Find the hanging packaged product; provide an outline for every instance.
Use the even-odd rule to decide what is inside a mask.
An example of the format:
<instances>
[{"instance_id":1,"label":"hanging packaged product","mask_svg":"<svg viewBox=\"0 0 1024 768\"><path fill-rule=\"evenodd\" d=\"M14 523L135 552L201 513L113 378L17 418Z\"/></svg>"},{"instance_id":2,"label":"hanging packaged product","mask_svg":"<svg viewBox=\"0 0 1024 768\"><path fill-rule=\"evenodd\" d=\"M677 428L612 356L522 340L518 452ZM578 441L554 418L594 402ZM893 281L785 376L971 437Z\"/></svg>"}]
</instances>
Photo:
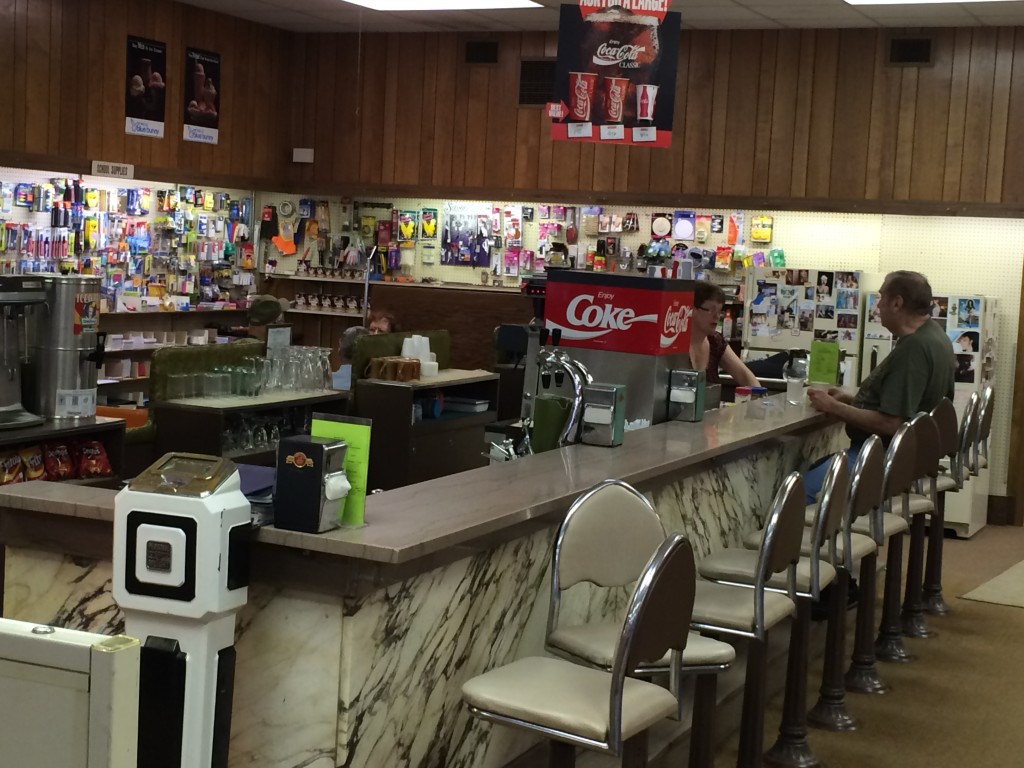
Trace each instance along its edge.
<instances>
[{"instance_id":1,"label":"hanging packaged product","mask_svg":"<svg viewBox=\"0 0 1024 768\"><path fill-rule=\"evenodd\" d=\"M729 216L727 239L728 245L738 245L743 243L744 239L744 234L743 230L745 218L744 212L740 211L734 211Z\"/></svg>"}]
</instances>

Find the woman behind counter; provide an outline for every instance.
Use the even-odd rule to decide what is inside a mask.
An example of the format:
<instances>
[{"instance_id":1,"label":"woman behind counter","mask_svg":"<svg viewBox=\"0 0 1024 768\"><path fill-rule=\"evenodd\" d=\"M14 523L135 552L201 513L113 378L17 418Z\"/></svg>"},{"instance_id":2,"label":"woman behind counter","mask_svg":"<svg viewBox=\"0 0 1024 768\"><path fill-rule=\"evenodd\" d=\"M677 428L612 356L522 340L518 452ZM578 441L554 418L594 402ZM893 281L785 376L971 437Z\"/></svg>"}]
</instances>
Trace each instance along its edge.
<instances>
[{"instance_id":1,"label":"woman behind counter","mask_svg":"<svg viewBox=\"0 0 1024 768\"><path fill-rule=\"evenodd\" d=\"M720 384L719 369L722 369L734 379L737 386L759 386L758 380L731 348L721 333L716 330L726 299L724 292L718 285L707 281L698 281L695 286L694 311L691 320L690 363L694 370L706 370L706 380L708 384Z\"/></svg>"}]
</instances>

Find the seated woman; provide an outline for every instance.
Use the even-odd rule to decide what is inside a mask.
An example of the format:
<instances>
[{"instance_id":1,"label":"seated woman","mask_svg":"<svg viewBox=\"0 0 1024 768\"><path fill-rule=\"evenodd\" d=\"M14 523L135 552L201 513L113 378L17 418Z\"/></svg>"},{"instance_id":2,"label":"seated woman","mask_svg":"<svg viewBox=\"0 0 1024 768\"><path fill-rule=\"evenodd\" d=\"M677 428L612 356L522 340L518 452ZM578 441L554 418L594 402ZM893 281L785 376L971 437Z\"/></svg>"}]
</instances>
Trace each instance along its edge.
<instances>
[{"instance_id":1,"label":"seated woman","mask_svg":"<svg viewBox=\"0 0 1024 768\"><path fill-rule=\"evenodd\" d=\"M695 370L706 370L706 379L708 384L720 384L719 368L722 369L734 379L737 386L759 386L759 381L735 353L721 334L716 329L726 298L722 289L716 284L706 281L698 281L695 286L694 309L690 324L691 336L689 353L691 368Z\"/></svg>"},{"instance_id":2,"label":"seated woman","mask_svg":"<svg viewBox=\"0 0 1024 768\"><path fill-rule=\"evenodd\" d=\"M367 325L370 334L374 335L386 333L391 333L399 331L397 322L393 314L385 310L372 310L369 314L367 320Z\"/></svg>"},{"instance_id":3,"label":"seated woman","mask_svg":"<svg viewBox=\"0 0 1024 768\"><path fill-rule=\"evenodd\" d=\"M353 326L344 331L339 343L339 352L341 363L339 369L332 374L332 387L337 390L347 390L351 388L352 376L352 360L354 347L357 340L362 336L371 333L368 329L362 326Z\"/></svg>"}]
</instances>

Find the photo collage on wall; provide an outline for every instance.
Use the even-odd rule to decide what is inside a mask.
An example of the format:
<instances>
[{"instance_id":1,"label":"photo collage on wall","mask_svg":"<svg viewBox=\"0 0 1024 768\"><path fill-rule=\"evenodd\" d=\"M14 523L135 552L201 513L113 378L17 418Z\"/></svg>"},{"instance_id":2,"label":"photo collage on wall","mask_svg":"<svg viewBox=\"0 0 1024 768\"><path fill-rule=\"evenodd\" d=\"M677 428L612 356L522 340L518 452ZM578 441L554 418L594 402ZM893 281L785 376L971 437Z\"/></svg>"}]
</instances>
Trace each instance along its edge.
<instances>
[{"instance_id":1,"label":"photo collage on wall","mask_svg":"<svg viewBox=\"0 0 1024 768\"><path fill-rule=\"evenodd\" d=\"M951 342L956 360L955 383L960 384L976 385L983 379L981 360L983 350L982 319L985 299L981 297L933 297L932 302L931 317L942 327Z\"/></svg>"},{"instance_id":2,"label":"photo collage on wall","mask_svg":"<svg viewBox=\"0 0 1024 768\"><path fill-rule=\"evenodd\" d=\"M859 340L861 292L859 272L794 269L756 269L753 273L752 297L750 305L750 347L786 348L793 347L809 348L811 340L837 341L847 351L856 353Z\"/></svg>"}]
</instances>

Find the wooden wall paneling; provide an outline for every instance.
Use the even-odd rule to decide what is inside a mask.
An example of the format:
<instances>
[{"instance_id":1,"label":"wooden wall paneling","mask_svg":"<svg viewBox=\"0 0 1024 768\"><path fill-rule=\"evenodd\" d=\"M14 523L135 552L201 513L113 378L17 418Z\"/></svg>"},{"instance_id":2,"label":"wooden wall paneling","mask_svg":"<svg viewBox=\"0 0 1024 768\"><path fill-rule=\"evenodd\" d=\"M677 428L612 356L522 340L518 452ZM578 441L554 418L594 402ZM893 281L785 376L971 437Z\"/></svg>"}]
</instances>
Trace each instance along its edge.
<instances>
[{"instance_id":1,"label":"wooden wall paneling","mask_svg":"<svg viewBox=\"0 0 1024 768\"><path fill-rule=\"evenodd\" d=\"M687 85L689 65L689 50L692 37L691 33L682 33L678 47L676 67L676 89L673 116L672 143L670 147L657 153L657 161L651 164L649 188L652 193L677 195L681 192L684 152L684 139L687 97Z\"/></svg>"},{"instance_id":2,"label":"wooden wall paneling","mask_svg":"<svg viewBox=\"0 0 1024 768\"><path fill-rule=\"evenodd\" d=\"M508 189L514 185L516 129L517 124L519 65L522 55L521 34L511 33L498 38L498 63L489 69L489 84L487 92L487 117L486 130L482 137L485 141L484 185Z\"/></svg>"},{"instance_id":3,"label":"wooden wall paneling","mask_svg":"<svg viewBox=\"0 0 1024 768\"><path fill-rule=\"evenodd\" d=\"M1024 462L1024 387L1020 384L1024 379L1024 354L1018 351L1016 356L1014 382L1016 383L1012 394L1010 440L1008 463L1009 470L1008 475L1007 492L1015 498L1014 524L1019 525L1024 524L1024 472L1019 470ZM1018 312L1018 324L1017 328L1018 350L1021 339L1024 339L1024 312ZM1024 296L1024 276L1022 276L1022 296Z\"/></svg>"},{"instance_id":4,"label":"wooden wall paneling","mask_svg":"<svg viewBox=\"0 0 1024 768\"><path fill-rule=\"evenodd\" d=\"M466 64L464 55L466 36L459 34L455 45L454 94L452 105L454 116L452 135L452 154L449 166L450 186L461 187L467 184L467 164L473 123L479 124L481 118L479 114L472 114L470 106L470 66Z\"/></svg>"},{"instance_id":5,"label":"wooden wall paneling","mask_svg":"<svg viewBox=\"0 0 1024 768\"><path fill-rule=\"evenodd\" d=\"M594 183L595 163L597 143L591 142L580 143L579 152L579 173L577 182L579 191L591 192L594 191Z\"/></svg>"},{"instance_id":6,"label":"wooden wall paneling","mask_svg":"<svg viewBox=\"0 0 1024 768\"><path fill-rule=\"evenodd\" d=\"M395 153L394 170L394 184L419 184L419 156L424 116L423 112L424 90L422 79L424 59L424 35L392 35L399 39L400 51L396 57L396 62L401 64L396 85Z\"/></svg>"},{"instance_id":7,"label":"wooden wall paneling","mask_svg":"<svg viewBox=\"0 0 1024 768\"><path fill-rule=\"evenodd\" d=\"M762 65L762 32L754 29L732 32L728 74L727 99L722 152L722 179L720 191L732 195L752 195L753 171L757 133L757 113Z\"/></svg>"},{"instance_id":8,"label":"wooden wall paneling","mask_svg":"<svg viewBox=\"0 0 1024 768\"><path fill-rule=\"evenodd\" d=\"M207 24L213 34L208 40L208 50L220 54L220 82L213 83L219 94L218 144L214 146L204 146L203 152L206 157L203 169L217 174L226 175L231 174L233 146L244 141L244 135L239 129L239 124L249 119L253 112L251 84L244 79L238 50L243 46L242 27L236 19L223 14L207 16Z\"/></svg>"},{"instance_id":9,"label":"wooden wall paneling","mask_svg":"<svg viewBox=\"0 0 1024 768\"><path fill-rule=\"evenodd\" d=\"M270 35L268 28L256 25L251 34L253 45L257 52L251 67L253 107L257 114L264 115L268 113L267 106L280 97L274 91L275 80L268 76L265 68L261 70L257 62L261 60L267 65L277 63L276 46L272 46L269 39ZM267 175L278 147L272 144L273 135L272 124L264 119L260 119L253 133L251 155L248 159L248 171L257 176Z\"/></svg>"},{"instance_id":10,"label":"wooden wall paneling","mask_svg":"<svg viewBox=\"0 0 1024 768\"><path fill-rule=\"evenodd\" d=\"M875 50L876 65L872 88L872 97L867 160L866 198L873 200L888 200L892 198L894 176L896 139L901 89L902 68L888 66L886 62L888 57L888 37L883 33L876 33Z\"/></svg>"},{"instance_id":11,"label":"wooden wall paneling","mask_svg":"<svg viewBox=\"0 0 1024 768\"><path fill-rule=\"evenodd\" d=\"M963 162L959 200L963 202L982 202L985 195L988 165L988 143L992 112L996 45L999 31L994 28L973 28L972 33L968 95L965 125Z\"/></svg>"},{"instance_id":12,"label":"wooden wall paneling","mask_svg":"<svg viewBox=\"0 0 1024 768\"><path fill-rule=\"evenodd\" d=\"M48 46L50 79L48 91L49 102L46 140L47 152L57 153L59 149L61 128L62 106L64 102L73 100L73 91L69 89L63 79L64 70L62 65L64 55L63 44L63 31L65 11L70 9L69 4L53 1L50 5L50 24Z\"/></svg>"},{"instance_id":13,"label":"wooden wall paneling","mask_svg":"<svg viewBox=\"0 0 1024 768\"><path fill-rule=\"evenodd\" d=\"M50 95L52 88L50 73L50 0L32 0L27 7L26 48L27 65L25 119L25 151L36 154L46 154L48 150Z\"/></svg>"},{"instance_id":14,"label":"wooden wall paneling","mask_svg":"<svg viewBox=\"0 0 1024 768\"><path fill-rule=\"evenodd\" d=\"M425 36L424 41L421 82L417 82L414 74L414 88L421 90L422 112L419 146L414 149L417 159L414 177L420 185L429 186L432 176L435 135L435 116L438 106L436 98L437 80L438 34Z\"/></svg>"},{"instance_id":15,"label":"wooden wall paneling","mask_svg":"<svg viewBox=\"0 0 1024 768\"><path fill-rule=\"evenodd\" d=\"M796 84L797 93L793 126L793 153L789 195L795 198L805 197L807 193L808 165L810 146L810 136L812 117L812 103L814 84L814 71L817 39L814 31L803 31L800 36L800 53Z\"/></svg>"},{"instance_id":16,"label":"wooden wall paneling","mask_svg":"<svg viewBox=\"0 0 1024 768\"><path fill-rule=\"evenodd\" d=\"M384 99L387 59L387 37L379 34L361 34L363 57L361 68L362 75L361 118L361 134L362 138L359 156L360 169L359 182L379 185L382 177L381 169L384 155L383 139Z\"/></svg>"},{"instance_id":17,"label":"wooden wall paneling","mask_svg":"<svg viewBox=\"0 0 1024 768\"><path fill-rule=\"evenodd\" d=\"M540 119L540 130L538 144L538 167L537 186L541 189L554 189L554 143L551 138L550 119L543 115ZM543 56L547 58L555 58L557 54L557 33L543 33Z\"/></svg>"},{"instance_id":18,"label":"wooden wall paneling","mask_svg":"<svg viewBox=\"0 0 1024 768\"><path fill-rule=\"evenodd\" d=\"M87 23L83 10L87 8L87 2L63 4L62 11L61 38L58 43L62 50L60 74L61 91L63 96L60 102L60 115L57 140L55 146L58 156L86 158L86 123L89 117L88 94L83 68L88 54ZM9 118L9 111L4 109L0 119L0 145L8 146L4 136L3 122ZM0 19L6 28L8 20L5 8L0 7ZM7 71L8 60L0 53L0 69ZM0 50L7 50L5 46L4 32L0 32Z\"/></svg>"},{"instance_id":19,"label":"wooden wall paneling","mask_svg":"<svg viewBox=\"0 0 1024 768\"><path fill-rule=\"evenodd\" d=\"M259 87L256 81L260 78L260 74L254 71L254 60L262 53L255 48L255 25L246 25L238 29L239 43L233 51L233 65L231 70L235 75L235 81L240 88L244 88L244 103L240 112L233 121L233 134L230 151L228 155L228 172L233 175L245 176L249 174L249 156L254 150L253 128L263 107L256 99Z\"/></svg>"},{"instance_id":20,"label":"wooden wall paneling","mask_svg":"<svg viewBox=\"0 0 1024 768\"><path fill-rule=\"evenodd\" d=\"M989 148L986 182L985 203L999 203L1002 199L1008 114L1014 53L1015 30L1011 27L1000 27L998 32L993 91L993 105L990 130L987 143Z\"/></svg>"},{"instance_id":21,"label":"wooden wall paneling","mask_svg":"<svg viewBox=\"0 0 1024 768\"><path fill-rule=\"evenodd\" d=\"M400 77L403 71L403 53L405 34L388 34L387 41L386 72L383 121L381 128L383 132L383 153L379 181L384 184L393 184L396 180L396 167L398 160L398 125L401 115L399 103Z\"/></svg>"},{"instance_id":22,"label":"wooden wall paneling","mask_svg":"<svg viewBox=\"0 0 1024 768\"><path fill-rule=\"evenodd\" d=\"M107 45L102 45L99 54L103 61L102 76L89 84L98 90L101 95L98 110L92 111L93 118L101 125L102 134L100 159L131 162L125 154L123 75L126 63L125 42L127 34L127 20L125 16L123 3L119 0L107 0L103 5L103 38Z\"/></svg>"},{"instance_id":23,"label":"wooden wall paneling","mask_svg":"<svg viewBox=\"0 0 1024 768\"><path fill-rule=\"evenodd\" d=\"M773 197L784 197L790 195L793 176L794 145L797 111L798 88L794 87L799 75L802 33L794 30L782 30L778 35L771 115L771 132L768 163L767 195Z\"/></svg>"},{"instance_id":24,"label":"wooden wall paneling","mask_svg":"<svg viewBox=\"0 0 1024 768\"><path fill-rule=\"evenodd\" d=\"M361 86L360 53L360 41L357 35L346 35L338 47L336 62L336 74L334 86L333 135L332 140L335 144L331 177L333 181L349 186L358 180L361 137L361 126L359 115ZM424 184L430 184L429 173L424 179ZM437 36L430 36L435 41Z\"/></svg>"},{"instance_id":25,"label":"wooden wall paneling","mask_svg":"<svg viewBox=\"0 0 1024 768\"><path fill-rule=\"evenodd\" d=\"M18 70L15 56L17 47L15 41L17 30L16 0L0 0L0 74L0 80L8 94L8 102L0 112L0 146L7 148L14 148L14 136L16 85Z\"/></svg>"},{"instance_id":26,"label":"wooden wall paneling","mask_svg":"<svg viewBox=\"0 0 1024 768\"><path fill-rule=\"evenodd\" d=\"M617 187L617 182L615 170L616 154L616 147L611 145L596 144L594 149L592 171L592 189L597 192L614 191ZM656 173L656 169L652 169L652 173Z\"/></svg>"},{"instance_id":27,"label":"wooden wall paneling","mask_svg":"<svg viewBox=\"0 0 1024 768\"><path fill-rule=\"evenodd\" d=\"M756 104L754 150L750 194L759 197L767 196L772 138L772 130L779 35L778 31L762 31L762 52L758 76Z\"/></svg>"},{"instance_id":28,"label":"wooden wall paneling","mask_svg":"<svg viewBox=\"0 0 1024 768\"><path fill-rule=\"evenodd\" d=\"M452 33L438 35L438 51L436 83L435 137L431 180L435 186L447 186L453 184L452 171L454 156L454 128L457 117L464 128L465 115L456 115L455 106L455 96L458 89L456 81L457 69L458 36Z\"/></svg>"},{"instance_id":29,"label":"wooden wall paneling","mask_svg":"<svg viewBox=\"0 0 1024 768\"><path fill-rule=\"evenodd\" d=\"M14 65L12 70L14 75L14 86L11 92L11 108L13 112L13 126L12 149L23 151L25 147L28 88L28 81L30 69L27 53L28 49L28 24L29 0L17 0L15 5L14 24Z\"/></svg>"},{"instance_id":30,"label":"wooden wall paneling","mask_svg":"<svg viewBox=\"0 0 1024 768\"><path fill-rule=\"evenodd\" d=\"M627 188L631 155L629 146L619 145L614 146L614 154L613 177L615 180L613 189L618 190L628 189Z\"/></svg>"},{"instance_id":31,"label":"wooden wall paneling","mask_svg":"<svg viewBox=\"0 0 1024 768\"><path fill-rule=\"evenodd\" d=\"M871 90L864 84L873 82L874 70L877 60L874 43L876 32L872 30L843 30L840 34L836 84L833 136L833 147L829 180L829 196L837 198L861 199L865 196L871 109Z\"/></svg>"},{"instance_id":32,"label":"wooden wall paneling","mask_svg":"<svg viewBox=\"0 0 1024 768\"><path fill-rule=\"evenodd\" d=\"M714 34L703 33L690 33L689 64L685 88L687 107L684 123L680 128L683 140L683 168L680 188L683 194L707 194L712 105L714 97L714 82L717 38Z\"/></svg>"},{"instance_id":33,"label":"wooden wall paneling","mask_svg":"<svg viewBox=\"0 0 1024 768\"><path fill-rule=\"evenodd\" d=\"M706 194L717 195L723 192L725 146L729 130L728 120L730 68L732 45L732 33L724 30L713 33L716 39L713 84L710 115L710 142L708 154L708 172Z\"/></svg>"},{"instance_id":34,"label":"wooden wall paneling","mask_svg":"<svg viewBox=\"0 0 1024 768\"><path fill-rule=\"evenodd\" d=\"M1024 203L1024 130L1010 130L1007 136L1004 166L1002 200L1004 204L1017 205ZM1024 125L1024 34L1016 34L1015 39L1015 48L1012 68L1007 120L1010 125L1017 126ZM1024 386L1017 387L1024 398ZM1011 458L1010 466L1021 466L1020 463L1014 463ZM1019 429L1013 429L1015 436ZM1024 496L1020 501L1024 505ZM1016 378L1018 382L1024 379ZM1017 339L1024 339L1021 335Z\"/></svg>"},{"instance_id":35,"label":"wooden wall paneling","mask_svg":"<svg viewBox=\"0 0 1024 768\"><path fill-rule=\"evenodd\" d=\"M961 184L970 68L972 32L967 27L955 30L949 110L947 117L947 143L945 149L943 168L944 174L942 200L958 200Z\"/></svg>"},{"instance_id":36,"label":"wooden wall paneling","mask_svg":"<svg viewBox=\"0 0 1024 768\"><path fill-rule=\"evenodd\" d=\"M836 88L839 48L839 34L837 30L819 30L815 32L816 44L812 101L812 118L809 135L806 196L811 197L827 197L829 193L832 156L835 149L834 139Z\"/></svg>"},{"instance_id":37,"label":"wooden wall paneling","mask_svg":"<svg viewBox=\"0 0 1024 768\"><path fill-rule=\"evenodd\" d=\"M468 81L466 85L468 96L464 163L465 187L477 188L487 186L487 141L488 127L491 116L489 112L489 94L493 66L474 64L468 66Z\"/></svg>"},{"instance_id":38,"label":"wooden wall paneling","mask_svg":"<svg viewBox=\"0 0 1024 768\"><path fill-rule=\"evenodd\" d=\"M943 157L947 146L953 69L956 39L954 30L934 30L933 35L933 66L918 68L918 91L910 185L910 198L916 200L942 200L944 176L944 169L938 158Z\"/></svg>"},{"instance_id":39,"label":"wooden wall paneling","mask_svg":"<svg viewBox=\"0 0 1024 768\"><path fill-rule=\"evenodd\" d=\"M657 153L658 157L666 150L639 146L629 147L629 161L626 179L627 183L626 187L629 192L636 194L650 194L650 180L652 165L652 153Z\"/></svg>"},{"instance_id":40,"label":"wooden wall paneling","mask_svg":"<svg viewBox=\"0 0 1024 768\"><path fill-rule=\"evenodd\" d=\"M903 67L902 77L894 172L893 181L893 200L910 200L910 181L913 159L915 116L917 108L917 90L919 75L919 67Z\"/></svg>"},{"instance_id":41,"label":"wooden wall paneling","mask_svg":"<svg viewBox=\"0 0 1024 768\"><path fill-rule=\"evenodd\" d=\"M543 107L518 107L516 111L516 131L513 187L518 188L535 189L540 187L539 181L540 145L541 137L545 132L550 133L550 121ZM520 34L520 48L522 60L545 58L545 35L532 33Z\"/></svg>"},{"instance_id":42,"label":"wooden wall paneling","mask_svg":"<svg viewBox=\"0 0 1024 768\"><path fill-rule=\"evenodd\" d=\"M333 118L335 111L335 102L339 97L337 81L344 78L347 73L339 72L338 65L338 38L333 36L316 35L320 40L315 57L316 84L314 93L305 93L305 98L314 100L317 106L314 129L314 152L313 179L319 184L329 183L333 180L334 158L336 152L340 151L337 140L337 126Z\"/></svg>"},{"instance_id":43,"label":"wooden wall paneling","mask_svg":"<svg viewBox=\"0 0 1024 768\"><path fill-rule=\"evenodd\" d=\"M150 151L153 167L168 168L184 168L180 164L181 137L183 122L183 111L182 107L184 91L182 73L184 69L184 47L182 43L182 21L185 7L177 3L155 3L156 27L159 33L156 39L166 44L165 103L165 139L156 141Z\"/></svg>"},{"instance_id":44,"label":"wooden wall paneling","mask_svg":"<svg viewBox=\"0 0 1024 768\"><path fill-rule=\"evenodd\" d=\"M552 142L551 177L551 185L552 189L575 190L579 189L580 161L580 143L571 141ZM627 180L625 168L621 176L617 175L620 183L625 184ZM616 147L616 152L628 151L627 147Z\"/></svg>"},{"instance_id":45,"label":"wooden wall paneling","mask_svg":"<svg viewBox=\"0 0 1024 768\"><path fill-rule=\"evenodd\" d=\"M280 97L292 119L287 121L288 129L285 134L286 144L284 148L289 160L287 177L293 181L308 185L313 179L313 166L309 164L296 164L291 161L291 149L296 147L313 148L315 157L315 127L317 115L317 100L315 88L316 76L314 72L319 36L296 33L289 33L291 40L288 47L292 52L288 65L290 88L281 93Z\"/></svg>"}]
</instances>

